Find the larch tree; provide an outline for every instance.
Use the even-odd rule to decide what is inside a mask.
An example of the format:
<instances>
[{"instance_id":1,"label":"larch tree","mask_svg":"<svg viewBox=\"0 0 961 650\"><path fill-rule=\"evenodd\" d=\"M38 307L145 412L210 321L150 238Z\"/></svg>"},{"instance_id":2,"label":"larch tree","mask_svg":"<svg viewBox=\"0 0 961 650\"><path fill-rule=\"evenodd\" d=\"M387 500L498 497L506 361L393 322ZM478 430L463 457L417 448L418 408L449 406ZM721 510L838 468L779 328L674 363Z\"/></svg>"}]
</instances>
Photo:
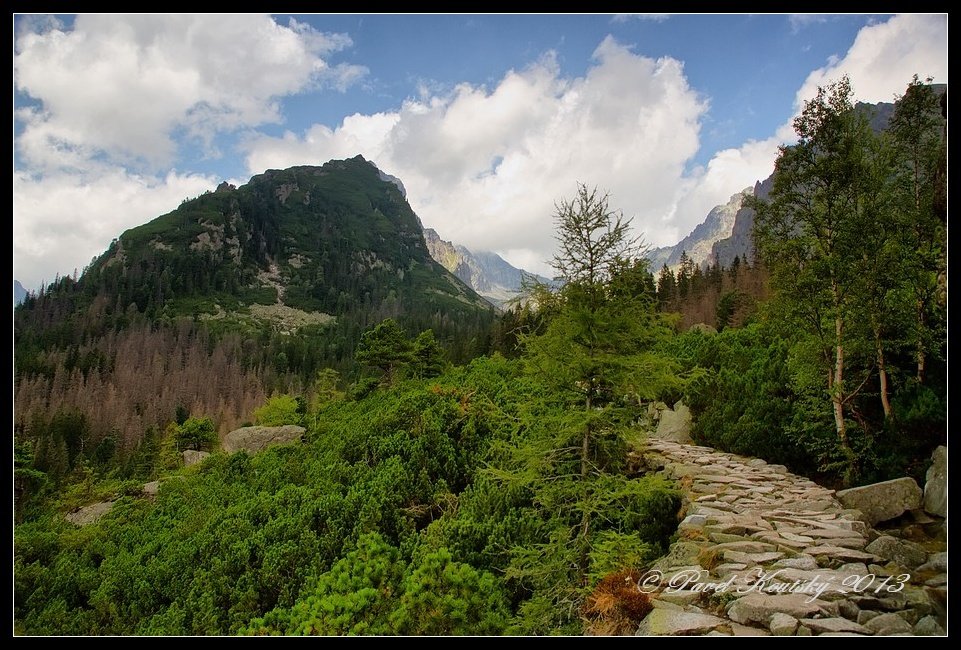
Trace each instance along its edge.
<instances>
[{"instance_id":1,"label":"larch tree","mask_svg":"<svg viewBox=\"0 0 961 650\"><path fill-rule=\"evenodd\" d=\"M665 316L657 312L652 278L639 281L644 245L630 234L630 220L609 208L608 196L580 184L574 200L557 203L555 217L559 250L552 263L563 285L544 301L554 312L542 333L523 336L525 360L533 376L543 383L549 415L534 415L526 425L526 439L510 451L506 469L494 470L494 476L531 493L548 534L545 542L515 549L508 576L527 581L539 595L524 604L532 620L576 607L591 580L617 567L637 565L646 553L635 528L622 517L645 500L646 482L628 479L621 473L626 459L626 435L640 399L654 399L665 385L675 381L673 362L656 354L653 348L671 334Z\"/></svg>"}]
</instances>

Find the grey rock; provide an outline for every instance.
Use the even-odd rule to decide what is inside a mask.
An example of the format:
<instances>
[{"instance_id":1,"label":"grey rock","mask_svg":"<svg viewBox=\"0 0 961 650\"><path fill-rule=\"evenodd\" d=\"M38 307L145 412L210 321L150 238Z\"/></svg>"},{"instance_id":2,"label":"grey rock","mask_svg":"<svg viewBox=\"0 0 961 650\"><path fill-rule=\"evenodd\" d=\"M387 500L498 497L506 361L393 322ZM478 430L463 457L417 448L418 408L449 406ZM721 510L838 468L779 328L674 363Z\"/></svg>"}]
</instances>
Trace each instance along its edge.
<instances>
[{"instance_id":1,"label":"grey rock","mask_svg":"<svg viewBox=\"0 0 961 650\"><path fill-rule=\"evenodd\" d=\"M741 572L747 568L747 563L723 563L713 568L713 573L722 578L724 578L733 573Z\"/></svg>"},{"instance_id":2,"label":"grey rock","mask_svg":"<svg viewBox=\"0 0 961 650\"><path fill-rule=\"evenodd\" d=\"M719 551L729 550L747 553L761 553L770 552L775 550L775 546L767 543L749 540L738 540L736 541L726 542L717 544L713 548Z\"/></svg>"},{"instance_id":3,"label":"grey rock","mask_svg":"<svg viewBox=\"0 0 961 650\"><path fill-rule=\"evenodd\" d=\"M939 572L943 572L947 570L947 552L932 553L925 563L917 568L918 572L930 571Z\"/></svg>"},{"instance_id":4,"label":"grey rock","mask_svg":"<svg viewBox=\"0 0 961 650\"><path fill-rule=\"evenodd\" d=\"M683 541L678 541L671 545L667 556L661 559L665 561L665 566L671 567L675 566L690 565L696 563L696 560L701 551L701 547L693 542Z\"/></svg>"},{"instance_id":5,"label":"grey rock","mask_svg":"<svg viewBox=\"0 0 961 650\"><path fill-rule=\"evenodd\" d=\"M790 615L778 612L772 615L770 620L769 627L771 633L775 636L793 636L798 627L798 620Z\"/></svg>"},{"instance_id":6,"label":"grey rock","mask_svg":"<svg viewBox=\"0 0 961 650\"><path fill-rule=\"evenodd\" d=\"M160 482L161 481L157 480L146 483L143 487L143 493L148 496L155 496L159 490Z\"/></svg>"},{"instance_id":7,"label":"grey rock","mask_svg":"<svg viewBox=\"0 0 961 650\"><path fill-rule=\"evenodd\" d=\"M914 543L887 535L882 535L866 546L864 550L885 559L909 568L918 567L926 561L927 555L923 548Z\"/></svg>"},{"instance_id":8,"label":"grey rock","mask_svg":"<svg viewBox=\"0 0 961 650\"><path fill-rule=\"evenodd\" d=\"M920 619L913 629L913 633L917 636L944 636L946 633L942 626L938 623L937 619L930 615Z\"/></svg>"},{"instance_id":9,"label":"grey rock","mask_svg":"<svg viewBox=\"0 0 961 650\"><path fill-rule=\"evenodd\" d=\"M724 625L727 621L712 615L679 611L663 608L654 608L641 623L636 633L637 636L679 636L704 634Z\"/></svg>"},{"instance_id":10,"label":"grey rock","mask_svg":"<svg viewBox=\"0 0 961 650\"><path fill-rule=\"evenodd\" d=\"M703 528L707 521L707 516L695 514L691 514L686 516L684 520L679 525L679 529L684 528Z\"/></svg>"},{"instance_id":11,"label":"grey rock","mask_svg":"<svg viewBox=\"0 0 961 650\"><path fill-rule=\"evenodd\" d=\"M841 616L852 621L857 621L860 610L856 604L848 600L842 600L838 602L838 609Z\"/></svg>"},{"instance_id":12,"label":"grey rock","mask_svg":"<svg viewBox=\"0 0 961 650\"><path fill-rule=\"evenodd\" d=\"M704 593L699 591L679 590L673 590L667 589L660 594L658 598L663 601L681 606L691 605L699 600Z\"/></svg>"},{"instance_id":13,"label":"grey rock","mask_svg":"<svg viewBox=\"0 0 961 650\"><path fill-rule=\"evenodd\" d=\"M934 609L929 606L926 607L922 606L916 606L908 609L900 610L894 613L906 621L909 625L913 626L924 616L930 615Z\"/></svg>"},{"instance_id":14,"label":"grey rock","mask_svg":"<svg viewBox=\"0 0 961 650\"><path fill-rule=\"evenodd\" d=\"M667 409L662 410L657 428L651 437L681 443L692 443L691 434L692 417L689 408L679 401L675 410Z\"/></svg>"},{"instance_id":15,"label":"grey rock","mask_svg":"<svg viewBox=\"0 0 961 650\"><path fill-rule=\"evenodd\" d=\"M860 610L857 617L856 622L862 625L866 625L872 619L881 615L880 613L875 611L869 610Z\"/></svg>"},{"instance_id":16,"label":"grey rock","mask_svg":"<svg viewBox=\"0 0 961 650\"><path fill-rule=\"evenodd\" d=\"M189 467L200 463L210 456L210 452L191 450L186 450L182 453L185 466Z\"/></svg>"},{"instance_id":17,"label":"grey rock","mask_svg":"<svg viewBox=\"0 0 961 650\"><path fill-rule=\"evenodd\" d=\"M758 623L767 626L772 616L777 613L784 613L799 619L818 614L837 615L837 605L816 599L811 600L809 595L803 594L771 595L760 593L753 593L742 597L733 602L727 611L728 618L741 624Z\"/></svg>"},{"instance_id":18,"label":"grey rock","mask_svg":"<svg viewBox=\"0 0 961 650\"><path fill-rule=\"evenodd\" d=\"M906 633L912 631L912 627L906 620L894 613L885 613L871 619L864 624L865 627L878 635L889 635L899 633Z\"/></svg>"},{"instance_id":19,"label":"grey rock","mask_svg":"<svg viewBox=\"0 0 961 650\"><path fill-rule=\"evenodd\" d=\"M783 557L785 553L779 552L752 553L730 550L724 550L723 557L726 562L733 563L742 563L751 566L759 564L765 564L779 559Z\"/></svg>"},{"instance_id":20,"label":"grey rock","mask_svg":"<svg viewBox=\"0 0 961 650\"><path fill-rule=\"evenodd\" d=\"M819 556L823 555L833 559L837 559L846 562L864 562L873 561L876 557L872 554L857 550L831 545L822 545L807 548L806 552L814 556Z\"/></svg>"},{"instance_id":21,"label":"grey rock","mask_svg":"<svg viewBox=\"0 0 961 650\"><path fill-rule=\"evenodd\" d=\"M906 477L840 491L836 495L839 501L847 508L860 510L871 525L897 517L907 511L921 507L922 501L922 491L913 478Z\"/></svg>"},{"instance_id":22,"label":"grey rock","mask_svg":"<svg viewBox=\"0 0 961 650\"><path fill-rule=\"evenodd\" d=\"M924 510L940 517L947 517L947 451L945 446L938 446L932 456L932 465L927 471L923 496Z\"/></svg>"},{"instance_id":23,"label":"grey rock","mask_svg":"<svg viewBox=\"0 0 961 650\"><path fill-rule=\"evenodd\" d=\"M743 541L750 541L741 536L724 533L713 532L709 534L710 540L717 543L723 543Z\"/></svg>"},{"instance_id":24,"label":"grey rock","mask_svg":"<svg viewBox=\"0 0 961 650\"><path fill-rule=\"evenodd\" d=\"M113 500L87 505L65 515L65 519L71 523L81 527L95 523L111 510L114 504Z\"/></svg>"},{"instance_id":25,"label":"grey rock","mask_svg":"<svg viewBox=\"0 0 961 650\"><path fill-rule=\"evenodd\" d=\"M255 453L272 446L300 441L305 431L303 427L292 425L274 427L254 426L237 429L231 432L223 439L222 447L225 452L232 453L243 450L251 453Z\"/></svg>"},{"instance_id":26,"label":"grey rock","mask_svg":"<svg viewBox=\"0 0 961 650\"><path fill-rule=\"evenodd\" d=\"M809 618L801 619L800 623L811 630L820 634L827 633L841 633L848 632L868 635L872 632L866 627L844 618L835 617L819 619Z\"/></svg>"},{"instance_id":27,"label":"grey rock","mask_svg":"<svg viewBox=\"0 0 961 650\"><path fill-rule=\"evenodd\" d=\"M803 555L792 558L787 558L776 561L773 566L777 568L792 568L804 570L815 570L819 567L816 561L813 557L806 555Z\"/></svg>"},{"instance_id":28,"label":"grey rock","mask_svg":"<svg viewBox=\"0 0 961 650\"><path fill-rule=\"evenodd\" d=\"M684 611L684 607L676 604L659 599L652 599L650 602L654 608L661 608L668 609L674 611Z\"/></svg>"},{"instance_id":29,"label":"grey rock","mask_svg":"<svg viewBox=\"0 0 961 650\"><path fill-rule=\"evenodd\" d=\"M795 636L812 636L812 633L810 629L802 625L799 625Z\"/></svg>"},{"instance_id":30,"label":"grey rock","mask_svg":"<svg viewBox=\"0 0 961 650\"><path fill-rule=\"evenodd\" d=\"M767 630L751 626L747 626L732 622L729 624L734 636L736 637L751 636L771 636L771 633Z\"/></svg>"}]
</instances>

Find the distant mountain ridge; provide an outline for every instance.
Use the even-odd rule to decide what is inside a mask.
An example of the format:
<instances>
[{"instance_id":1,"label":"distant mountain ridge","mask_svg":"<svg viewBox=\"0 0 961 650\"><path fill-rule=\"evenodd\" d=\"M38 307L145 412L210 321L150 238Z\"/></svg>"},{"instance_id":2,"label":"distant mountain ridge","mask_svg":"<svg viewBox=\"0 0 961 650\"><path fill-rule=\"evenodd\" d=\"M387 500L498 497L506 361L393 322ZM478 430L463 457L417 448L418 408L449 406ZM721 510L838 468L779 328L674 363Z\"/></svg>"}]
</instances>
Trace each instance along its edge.
<instances>
[{"instance_id":1,"label":"distant mountain ridge","mask_svg":"<svg viewBox=\"0 0 961 650\"><path fill-rule=\"evenodd\" d=\"M525 275L533 277L542 282L550 282L547 278L516 268L495 253L483 251L473 252L461 245L456 245L441 238L436 231L430 228L425 228L424 233L426 244L433 259L497 307L504 307L507 302L516 297L521 288L522 281Z\"/></svg>"},{"instance_id":2,"label":"distant mountain ridge","mask_svg":"<svg viewBox=\"0 0 961 650\"><path fill-rule=\"evenodd\" d=\"M736 213L730 235L715 242L712 246L709 262L729 267L735 257L753 262L754 254L753 240L754 210L743 206ZM895 103L881 102L872 104L859 102L854 107L855 111L865 114L871 129L877 133L886 130L895 110ZM753 190L753 197L766 200L773 186L773 171L770 176L756 183ZM931 84L936 94L945 95L947 88L946 84Z\"/></svg>"},{"instance_id":3,"label":"distant mountain ridge","mask_svg":"<svg viewBox=\"0 0 961 650\"><path fill-rule=\"evenodd\" d=\"M14 306L19 305L27 297L28 293L27 291L18 280L14 280Z\"/></svg>"},{"instance_id":4,"label":"distant mountain ridge","mask_svg":"<svg viewBox=\"0 0 961 650\"><path fill-rule=\"evenodd\" d=\"M685 252L698 265L718 264L728 268L736 257L752 261L754 256L752 236L755 211L742 205L744 197L751 196L766 199L773 185L773 170L771 176L756 182L753 188L747 188L732 196L727 204L717 206L711 210L703 222L696 226L692 232L675 245L653 249L645 256L651 261L651 268L655 273L665 264L674 269L678 265L681 253ZM894 114L895 104L887 102L871 103L858 102L853 110L864 113L872 130L879 132L885 130ZM946 92L946 84L932 84L936 93L942 94Z\"/></svg>"},{"instance_id":5,"label":"distant mountain ridge","mask_svg":"<svg viewBox=\"0 0 961 650\"><path fill-rule=\"evenodd\" d=\"M709 212L704 221L697 225L692 232L675 245L655 249L648 253L647 257L651 262L651 270L655 273L665 264L672 269L679 265L682 252L686 254L696 265L703 266L713 260L712 249L716 242L730 237L734 227L736 215L740 210L745 197L753 194L752 188L748 187L730 197L727 203L716 206Z\"/></svg>"},{"instance_id":6,"label":"distant mountain ridge","mask_svg":"<svg viewBox=\"0 0 961 650\"><path fill-rule=\"evenodd\" d=\"M296 334L325 340L321 349L312 353L309 366L330 362L347 363L362 331L387 318L393 318L410 331L433 329L439 341L463 352L496 316L491 304L429 256L421 222L404 197L403 184L361 156L345 160L332 160L321 166L302 166L263 172L239 187L224 183L168 213L122 233L76 282L82 295L111 308L98 311L94 323L104 315L125 325L125 314L169 323L184 317L207 323L221 331L270 332L285 338ZM292 365L289 355L281 366Z\"/></svg>"}]
</instances>

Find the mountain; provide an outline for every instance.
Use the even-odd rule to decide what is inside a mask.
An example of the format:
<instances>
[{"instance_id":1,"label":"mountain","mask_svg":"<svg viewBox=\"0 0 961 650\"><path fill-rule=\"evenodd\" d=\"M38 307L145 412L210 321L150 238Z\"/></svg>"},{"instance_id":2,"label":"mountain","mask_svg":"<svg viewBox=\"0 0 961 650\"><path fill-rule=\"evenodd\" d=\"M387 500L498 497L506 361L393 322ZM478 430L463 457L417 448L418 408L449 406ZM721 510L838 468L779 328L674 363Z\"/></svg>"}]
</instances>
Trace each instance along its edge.
<instances>
[{"instance_id":1,"label":"mountain","mask_svg":"<svg viewBox=\"0 0 961 650\"><path fill-rule=\"evenodd\" d=\"M322 369L333 368L352 381L361 373L353 358L362 333L388 317L396 320L410 337L430 328L452 362L459 363L487 351L489 333L497 315L490 303L431 258L420 223L397 184L360 156L351 159L264 172L238 188L226 183L145 224L122 233L77 279L62 277L15 311L15 419L22 430L45 426L60 412L80 415L91 445L113 439L118 453L133 463L179 411L211 416L222 434L250 419L252 411L273 392L306 392Z\"/></svg>"},{"instance_id":2,"label":"mountain","mask_svg":"<svg viewBox=\"0 0 961 650\"><path fill-rule=\"evenodd\" d=\"M723 267L728 268L736 257L753 263L754 253L752 237L755 211L747 207L742 207L736 213L729 237L721 239L713 243L710 255L710 261ZM752 193L757 198L766 199L773 186L773 174L766 179L756 183Z\"/></svg>"},{"instance_id":3,"label":"mountain","mask_svg":"<svg viewBox=\"0 0 961 650\"><path fill-rule=\"evenodd\" d=\"M702 266L712 260L712 248L715 242L730 237L735 223L735 218L745 197L752 195L752 188L747 188L731 196L726 204L716 206L709 212L704 221L694 228L692 232L675 245L652 250L647 256L651 263L651 268L655 273L665 264L673 269L680 263L681 254L685 252L695 264Z\"/></svg>"},{"instance_id":4,"label":"mountain","mask_svg":"<svg viewBox=\"0 0 961 650\"><path fill-rule=\"evenodd\" d=\"M299 323L321 324L345 318L365 326L388 317L400 318L412 327L430 327L435 315L459 319L488 313L489 304L430 257L420 222L405 199L399 183L359 156L348 160L331 161L320 167L306 166L264 172L238 188L223 183L217 190L187 202L174 211L122 234L88 272L86 280L115 288L124 304L135 304L146 313L173 316L202 311L216 317L224 314L270 321L287 332Z\"/></svg>"},{"instance_id":5,"label":"mountain","mask_svg":"<svg viewBox=\"0 0 961 650\"><path fill-rule=\"evenodd\" d=\"M14 280L14 306L19 305L26 298L28 293L26 290L18 280Z\"/></svg>"},{"instance_id":6,"label":"mountain","mask_svg":"<svg viewBox=\"0 0 961 650\"><path fill-rule=\"evenodd\" d=\"M547 278L516 268L495 253L482 251L473 252L465 247L442 239L433 229L427 228L424 232L427 246L432 258L497 307L502 307L519 293L524 276L529 276L543 282L550 282Z\"/></svg>"},{"instance_id":7,"label":"mountain","mask_svg":"<svg viewBox=\"0 0 961 650\"><path fill-rule=\"evenodd\" d=\"M752 238L755 212L751 209L745 207L737 211L729 237L720 239L713 244L710 256L712 262L728 268L736 256L742 259L753 260L754 252ZM871 129L877 133L885 130L894 114L896 104L884 102L873 104L858 102L853 109L864 114ZM766 199L773 186L773 173L769 177L756 183L753 192L754 197ZM942 96L942 107L944 105L947 86L943 84L932 84L932 88L936 94Z\"/></svg>"}]
</instances>

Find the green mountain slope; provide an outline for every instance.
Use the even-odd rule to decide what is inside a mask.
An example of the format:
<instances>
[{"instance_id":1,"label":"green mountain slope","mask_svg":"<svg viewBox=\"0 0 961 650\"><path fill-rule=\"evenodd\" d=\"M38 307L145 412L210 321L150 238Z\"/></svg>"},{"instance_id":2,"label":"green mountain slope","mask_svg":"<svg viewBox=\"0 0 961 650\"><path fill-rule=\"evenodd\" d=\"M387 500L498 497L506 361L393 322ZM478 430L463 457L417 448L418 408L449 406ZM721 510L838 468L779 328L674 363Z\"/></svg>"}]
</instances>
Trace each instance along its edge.
<instances>
[{"instance_id":1,"label":"green mountain slope","mask_svg":"<svg viewBox=\"0 0 961 650\"><path fill-rule=\"evenodd\" d=\"M124 305L135 304L144 314L170 317L201 312L213 317L250 315L289 331L301 323L325 323L342 318L365 327L386 317L400 318L412 327L431 327L453 331L453 324L485 320L491 313L489 305L466 285L435 262L428 253L420 222L395 184L382 180L379 170L360 156L345 161L332 161L320 167L297 167L281 171L270 170L237 189L223 183L217 190L182 204L178 209L122 234L85 275L85 279L116 295Z\"/></svg>"},{"instance_id":2,"label":"green mountain slope","mask_svg":"<svg viewBox=\"0 0 961 650\"><path fill-rule=\"evenodd\" d=\"M43 431L58 411L81 414L92 445L116 434L121 452L129 457L152 430L159 433L179 409L213 415L221 433L246 421L253 407L274 391L300 391L311 384L321 368L334 368L352 380L359 373L352 356L363 331L389 317L414 334L430 328L452 362L461 362L486 351L495 308L430 257L419 221L395 183L362 157L317 166L267 171L238 188L225 184L143 225L124 232L77 279L62 277L15 310L15 418L18 433Z\"/></svg>"}]
</instances>

